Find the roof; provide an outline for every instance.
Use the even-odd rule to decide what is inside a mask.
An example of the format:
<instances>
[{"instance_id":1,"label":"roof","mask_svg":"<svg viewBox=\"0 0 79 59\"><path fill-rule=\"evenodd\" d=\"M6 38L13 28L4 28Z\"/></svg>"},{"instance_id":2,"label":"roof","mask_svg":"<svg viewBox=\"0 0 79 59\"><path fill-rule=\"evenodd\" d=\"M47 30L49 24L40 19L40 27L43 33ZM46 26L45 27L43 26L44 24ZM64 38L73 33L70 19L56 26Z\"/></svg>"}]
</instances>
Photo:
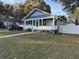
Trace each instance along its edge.
<instances>
[{"instance_id":1,"label":"roof","mask_svg":"<svg viewBox=\"0 0 79 59\"><path fill-rule=\"evenodd\" d=\"M22 19L23 22L23 20L27 20L31 19L29 20L34 19L39 19L50 18L54 17L59 18L61 19L58 19L64 22L67 22L62 19L61 18L61 17L54 15L52 15L44 11L37 8L36 8L33 10Z\"/></svg>"},{"instance_id":2,"label":"roof","mask_svg":"<svg viewBox=\"0 0 79 59\"><path fill-rule=\"evenodd\" d=\"M52 15L44 11L37 8L35 8L35 9L31 11L28 15L27 15L21 20L30 19L40 18L47 17L52 16Z\"/></svg>"}]
</instances>

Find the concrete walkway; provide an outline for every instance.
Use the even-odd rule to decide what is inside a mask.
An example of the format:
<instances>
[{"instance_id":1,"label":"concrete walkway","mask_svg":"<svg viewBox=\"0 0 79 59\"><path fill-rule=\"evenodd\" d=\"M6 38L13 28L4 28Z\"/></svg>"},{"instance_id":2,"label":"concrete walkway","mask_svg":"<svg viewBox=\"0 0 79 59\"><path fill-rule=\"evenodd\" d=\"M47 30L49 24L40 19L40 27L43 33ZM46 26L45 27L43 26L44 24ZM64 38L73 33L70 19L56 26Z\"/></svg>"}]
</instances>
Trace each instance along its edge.
<instances>
[{"instance_id":1,"label":"concrete walkway","mask_svg":"<svg viewBox=\"0 0 79 59\"><path fill-rule=\"evenodd\" d=\"M26 33L22 33L16 34L8 35L0 36L0 39L5 38L7 38L16 36L28 34L36 33L34 32L28 32Z\"/></svg>"}]
</instances>

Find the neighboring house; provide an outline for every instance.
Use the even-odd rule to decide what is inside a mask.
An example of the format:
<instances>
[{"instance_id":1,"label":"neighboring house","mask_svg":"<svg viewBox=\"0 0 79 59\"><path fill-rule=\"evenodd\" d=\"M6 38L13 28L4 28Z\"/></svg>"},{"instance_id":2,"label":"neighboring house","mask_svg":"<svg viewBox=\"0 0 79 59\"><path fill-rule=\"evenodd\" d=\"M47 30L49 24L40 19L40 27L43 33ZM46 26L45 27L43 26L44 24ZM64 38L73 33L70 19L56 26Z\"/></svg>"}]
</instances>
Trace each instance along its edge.
<instances>
[{"instance_id":1,"label":"neighboring house","mask_svg":"<svg viewBox=\"0 0 79 59\"><path fill-rule=\"evenodd\" d=\"M2 22L5 27L7 27L9 25L14 24L19 25L20 23L21 22L15 19L12 19L8 18L0 17L0 21Z\"/></svg>"},{"instance_id":2,"label":"neighboring house","mask_svg":"<svg viewBox=\"0 0 79 59\"><path fill-rule=\"evenodd\" d=\"M63 24L63 25L67 23L64 21L64 20L57 16L53 15L50 14L46 12L36 8L35 9L31 11L28 15L25 16L22 20L24 23L24 29L28 29L29 28L33 30L33 31L36 30L49 30L50 31L57 30L59 25Z\"/></svg>"}]
</instances>

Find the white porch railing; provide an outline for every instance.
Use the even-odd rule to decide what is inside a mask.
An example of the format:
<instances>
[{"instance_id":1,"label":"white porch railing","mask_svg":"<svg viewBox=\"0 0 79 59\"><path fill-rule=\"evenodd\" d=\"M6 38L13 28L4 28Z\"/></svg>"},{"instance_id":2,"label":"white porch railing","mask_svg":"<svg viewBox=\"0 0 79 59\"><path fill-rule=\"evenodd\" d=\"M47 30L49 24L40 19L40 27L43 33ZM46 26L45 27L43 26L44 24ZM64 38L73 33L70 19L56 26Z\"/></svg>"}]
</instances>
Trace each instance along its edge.
<instances>
[{"instance_id":1,"label":"white porch railing","mask_svg":"<svg viewBox=\"0 0 79 59\"><path fill-rule=\"evenodd\" d=\"M23 27L25 28L23 29L27 29L30 28L34 30L56 30L57 28L57 26L32 26L28 25Z\"/></svg>"},{"instance_id":2,"label":"white porch railing","mask_svg":"<svg viewBox=\"0 0 79 59\"><path fill-rule=\"evenodd\" d=\"M56 30L58 28L55 26L39 26L32 29L41 30Z\"/></svg>"}]
</instances>

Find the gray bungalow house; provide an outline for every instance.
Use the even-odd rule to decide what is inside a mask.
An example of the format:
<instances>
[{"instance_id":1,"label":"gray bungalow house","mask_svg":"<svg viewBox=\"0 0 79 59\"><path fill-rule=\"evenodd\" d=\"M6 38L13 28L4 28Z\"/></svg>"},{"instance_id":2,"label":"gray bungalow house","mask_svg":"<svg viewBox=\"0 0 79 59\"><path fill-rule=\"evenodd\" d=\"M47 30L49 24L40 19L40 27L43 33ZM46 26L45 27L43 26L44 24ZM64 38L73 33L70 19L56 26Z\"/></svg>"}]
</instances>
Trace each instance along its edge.
<instances>
[{"instance_id":1,"label":"gray bungalow house","mask_svg":"<svg viewBox=\"0 0 79 59\"><path fill-rule=\"evenodd\" d=\"M60 17L53 15L50 14L46 12L36 8L33 10L20 21L23 21L24 23L24 29L28 29L29 28L33 30L33 31L36 30L47 30L51 31L59 29L58 28L59 24L66 24Z\"/></svg>"}]
</instances>

